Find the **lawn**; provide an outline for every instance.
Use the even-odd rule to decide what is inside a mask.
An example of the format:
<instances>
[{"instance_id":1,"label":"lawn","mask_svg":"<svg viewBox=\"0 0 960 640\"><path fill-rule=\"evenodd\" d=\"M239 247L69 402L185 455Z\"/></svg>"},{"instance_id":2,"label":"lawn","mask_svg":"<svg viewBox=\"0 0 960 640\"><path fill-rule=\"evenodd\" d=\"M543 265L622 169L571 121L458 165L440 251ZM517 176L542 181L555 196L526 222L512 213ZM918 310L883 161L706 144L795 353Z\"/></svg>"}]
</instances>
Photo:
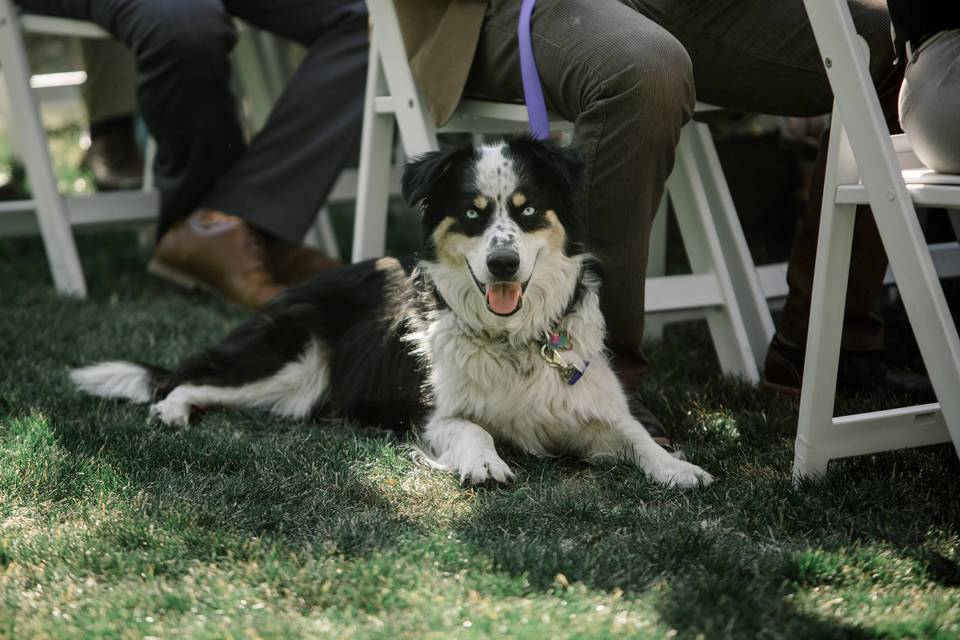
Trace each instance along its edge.
<instances>
[{"instance_id":1,"label":"lawn","mask_svg":"<svg viewBox=\"0 0 960 640\"><path fill-rule=\"evenodd\" d=\"M202 296L184 293L143 274L147 256L128 231L81 235L79 244L92 292L89 301L62 300L53 293L39 240L0 240L0 637L31 637L450 637L957 638L960 630L960 463L947 445L836 462L822 483L793 489L789 479L796 414L792 405L718 373L706 331L696 324L675 329L649 348L653 364L644 395L691 458L718 478L705 490L683 492L656 486L631 466L505 454L518 476L515 486L498 490L463 490L454 477L429 470L412 461L408 442L360 425L282 420L258 413L212 412L183 432L147 427L145 408L79 396L68 385L65 367L106 357L138 358L167 365L224 334L243 314ZM903 323L894 321L891 331L895 357L916 367L916 354ZM881 406L882 398L843 399L844 409Z\"/></svg>"}]
</instances>

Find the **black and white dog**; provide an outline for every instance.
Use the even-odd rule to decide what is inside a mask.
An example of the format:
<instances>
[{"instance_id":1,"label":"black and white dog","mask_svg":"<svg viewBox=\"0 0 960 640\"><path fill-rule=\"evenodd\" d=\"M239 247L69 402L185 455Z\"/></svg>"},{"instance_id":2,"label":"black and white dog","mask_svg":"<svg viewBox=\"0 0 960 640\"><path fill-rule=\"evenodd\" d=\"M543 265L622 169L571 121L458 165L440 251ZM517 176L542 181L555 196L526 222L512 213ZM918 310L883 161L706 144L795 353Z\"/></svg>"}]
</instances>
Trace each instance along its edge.
<instances>
[{"instance_id":1,"label":"black and white dog","mask_svg":"<svg viewBox=\"0 0 960 640\"><path fill-rule=\"evenodd\" d=\"M407 165L403 178L403 197L422 209L423 255L409 275L395 259L385 258L329 271L291 290L237 328L219 344L184 361L172 371L126 362L105 362L71 371L72 381L82 389L96 395L150 403L150 418L166 425L186 426L195 410L213 406L256 407L297 419L320 411L390 427L416 430L420 445L438 466L457 472L464 483L507 482L514 475L496 451L495 442L507 443L536 455L570 454L589 459L612 457L634 460L654 480L684 488L713 481L701 468L667 454L629 412L626 397L604 354L604 322L598 304L599 279L594 260L582 250L583 230L573 203L581 166L577 153L525 137L487 146L429 153Z\"/></svg>"}]
</instances>

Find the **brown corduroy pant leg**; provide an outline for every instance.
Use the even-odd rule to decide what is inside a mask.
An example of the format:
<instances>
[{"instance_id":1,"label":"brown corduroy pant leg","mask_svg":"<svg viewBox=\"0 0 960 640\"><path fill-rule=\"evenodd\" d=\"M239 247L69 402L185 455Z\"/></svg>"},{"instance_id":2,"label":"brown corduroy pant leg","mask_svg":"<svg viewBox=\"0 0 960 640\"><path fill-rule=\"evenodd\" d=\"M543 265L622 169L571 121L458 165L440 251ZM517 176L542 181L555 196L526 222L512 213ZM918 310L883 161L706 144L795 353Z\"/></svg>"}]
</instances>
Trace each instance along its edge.
<instances>
[{"instance_id":1,"label":"brown corduroy pant leg","mask_svg":"<svg viewBox=\"0 0 960 640\"><path fill-rule=\"evenodd\" d=\"M606 279L600 302L608 325L608 342L623 380L631 387L642 365L644 286L650 227L671 168L680 129L690 119L696 98L721 106L755 112L796 116L827 113L832 106L831 92L801 0L623 0L614 3L591 0L538 0L533 21L533 44L548 107L575 123L574 143L584 152L586 167L582 204L588 217L590 248L603 262ZM466 92L498 100L522 100L516 37L518 3L510 0L491 0ZM871 312L887 263L873 221L865 211L858 216L845 323L844 347L863 350L880 347L883 327ZM822 151L809 209L795 242L788 276L790 291L780 332L789 342L804 342L809 310L825 156ZM894 67L888 15L883 0L850 0L854 20L871 47L871 70L893 130L896 126L896 98L902 71Z\"/></svg>"}]
</instances>

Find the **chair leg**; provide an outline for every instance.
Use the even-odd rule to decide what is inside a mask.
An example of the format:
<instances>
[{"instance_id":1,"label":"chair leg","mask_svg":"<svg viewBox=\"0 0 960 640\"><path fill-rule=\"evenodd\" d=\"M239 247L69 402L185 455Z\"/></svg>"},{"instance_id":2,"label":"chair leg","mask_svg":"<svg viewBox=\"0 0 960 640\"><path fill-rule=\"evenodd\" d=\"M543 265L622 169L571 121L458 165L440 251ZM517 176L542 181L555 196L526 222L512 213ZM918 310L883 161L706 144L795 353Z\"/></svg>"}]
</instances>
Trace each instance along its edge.
<instances>
[{"instance_id":1,"label":"chair leg","mask_svg":"<svg viewBox=\"0 0 960 640\"><path fill-rule=\"evenodd\" d=\"M57 292L85 298L87 291L82 268L76 248L65 203L58 192L47 144L47 138L41 122L38 109L30 84L30 73L18 18L10 0L0 0L0 60L11 105L13 124L11 128L19 138L20 147L29 176L43 241Z\"/></svg>"},{"instance_id":2,"label":"chair leg","mask_svg":"<svg viewBox=\"0 0 960 640\"><path fill-rule=\"evenodd\" d=\"M884 196L876 197L871 192L871 204L881 237L897 279L898 287L920 351L935 391L946 424L958 456L960 456L960 390L960 337L916 217L901 209L901 205Z\"/></svg>"},{"instance_id":3,"label":"chair leg","mask_svg":"<svg viewBox=\"0 0 960 640\"><path fill-rule=\"evenodd\" d=\"M651 230L649 245L649 251L647 271L647 277L656 277L666 275L666 261L668 214L668 196L665 192L657 211ZM644 320L644 338L648 340L655 339L662 339L664 327L666 323L659 314L648 314Z\"/></svg>"},{"instance_id":4,"label":"chair leg","mask_svg":"<svg viewBox=\"0 0 960 640\"><path fill-rule=\"evenodd\" d=\"M684 245L694 273L713 273L722 294L723 304L720 308L707 309L705 314L721 367L725 373L742 377L753 383L759 382L759 371L736 296L711 212L694 150L693 133L690 124L682 129L674 170L667 183L675 209Z\"/></svg>"},{"instance_id":5,"label":"chair leg","mask_svg":"<svg viewBox=\"0 0 960 640\"><path fill-rule=\"evenodd\" d=\"M144 151L144 168L142 182L142 190L146 192L154 191L155 186L153 166L156 160L157 146L155 139L150 135L147 139Z\"/></svg>"},{"instance_id":6,"label":"chair leg","mask_svg":"<svg viewBox=\"0 0 960 640\"><path fill-rule=\"evenodd\" d=\"M380 62L378 47L375 38L371 41L358 173L358 187L351 258L355 262L383 255L385 247L391 164L395 122L393 113L376 113L376 97L386 93L386 84Z\"/></svg>"},{"instance_id":7,"label":"chair leg","mask_svg":"<svg viewBox=\"0 0 960 640\"><path fill-rule=\"evenodd\" d=\"M830 457L830 440L834 433L833 416L842 332L856 211L856 205L837 206L833 199L839 180L845 183L856 182L856 170L851 160L851 152L844 130L834 110L834 124L830 133L822 209L807 338L793 470L794 483L805 477L817 477L825 474Z\"/></svg>"},{"instance_id":8,"label":"chair leg","mask_svg":"<svg viewBox=\"0 0 960 640\"><path fill-rule=\"evenodd\" d=\"M324 205L318 212L315 223L305 239L304 244L318 248L327 256L337 260L341 259L339 248L336 239L336 235L332 222L329 207Z\"/></svg>"},{"instance_id":9,"label":"chair leg","mask_svg":"<svg viewBox=\"0 0 960 640\"><path fill-rule=\"evenodd\" d=\"M793 470L795 482L804 477L815 477L825 475L830 458L828 445L831 434L845 302L852 245L856 207L852 205L836 206L831 202L824 204L818 242L818 251L811 305Z\"/></svg>"},{"instance_id":10,"label":"chair leg","mask_svg":"<svg viewBox=\"0 0 960 640\"><path fill-rule=\"evenodd\" d=\"M424 98L415 81L405 57L397 54L406 50L394 2L390 0L371 0L367 3L375 28L373 34L370 59L372 64L376 52L380 53L376 63L381 69L392 100L392 108L399 127L403 145L407 153L415 155L437 150L438 146L435 127ZM375 95L388 95L378 91ZM372 87L368 80L368 90Z\"/></svg>"},{"instance_id":11,"label":"chair leg","mask_svg":"<svg viewBox=\"0 0 960 640\"><path fill-rule=\"evenodd\" d=\"M691 143L697 160L722 253L732 282L733 288L758 368L762 368L768 346L774 334L774 326L767 301L764 295L756 268L749 250L726 179L724 175L709 127L704 124L696 123L691 126Z\"/></svg>"}]
</instances>

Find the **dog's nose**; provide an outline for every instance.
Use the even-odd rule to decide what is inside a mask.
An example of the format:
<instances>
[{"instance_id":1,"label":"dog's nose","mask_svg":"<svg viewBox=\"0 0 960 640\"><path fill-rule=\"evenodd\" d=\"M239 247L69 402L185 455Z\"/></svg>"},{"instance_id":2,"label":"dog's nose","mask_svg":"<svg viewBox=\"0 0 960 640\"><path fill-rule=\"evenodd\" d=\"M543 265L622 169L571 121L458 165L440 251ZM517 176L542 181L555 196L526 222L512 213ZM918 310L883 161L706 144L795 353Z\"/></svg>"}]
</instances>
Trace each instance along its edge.
<instances>
[{"instance_id":1,"label":"dog's nose","mask_svg":"<svg viewBox=\"0 0 960 640\"><path fill-rule=\"evenodd\" d=\"M488 254L487 259L487 266L488 270L493 277L504 280L511 280L515 275L520 263L520 258L518 253L513 251L499 251Z\"/></svg>"}]
</instances>

